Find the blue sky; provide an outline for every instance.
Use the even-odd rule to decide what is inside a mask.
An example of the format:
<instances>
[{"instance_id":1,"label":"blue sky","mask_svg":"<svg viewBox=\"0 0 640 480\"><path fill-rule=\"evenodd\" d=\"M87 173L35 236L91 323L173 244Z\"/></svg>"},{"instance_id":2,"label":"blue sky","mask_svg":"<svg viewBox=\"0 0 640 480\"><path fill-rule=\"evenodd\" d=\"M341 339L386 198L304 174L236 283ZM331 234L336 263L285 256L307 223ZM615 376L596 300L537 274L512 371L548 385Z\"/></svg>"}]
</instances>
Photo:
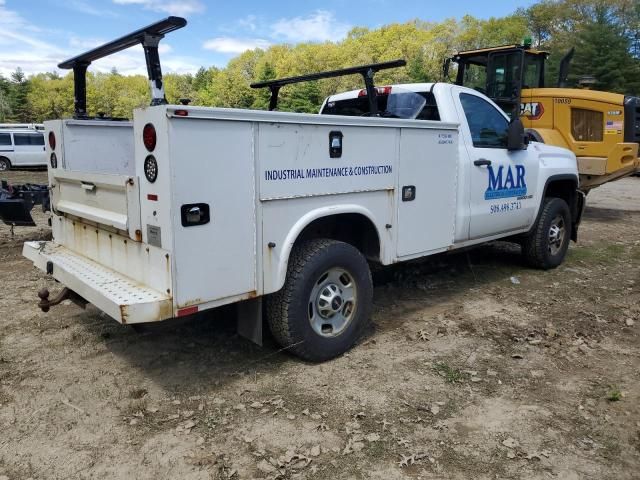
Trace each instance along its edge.
<instances>
[{"instance_id":1,"label":"blue sky","mask_svg":"<svg viewBox=\"0 0 640 480\"><path fill-rule=\"evenodd\" d=\"M478 0L441 1L427 0L327 0L321 1L280 0L276 2L208 0L0 0L0 74L7 75L19 66L28 74L55 70L58 62L172 14L186 17L190 23L185 28L166 37L161 44L161 56L164 71L194 72L201 66L224 66L229 59L247 49L282 43L292 44L303 41L339 41L354 26L375 27L389 23L402 22L417 18L427 21L438 21L451 17L459 18L466 14L482 18L509 14L518 7L530 5L534 0L493 0L489 2ZM94 63L92 69L106 71L114 67L124 74L145 73L143 51L132 49Z\"/></svg>"}]
</instances>

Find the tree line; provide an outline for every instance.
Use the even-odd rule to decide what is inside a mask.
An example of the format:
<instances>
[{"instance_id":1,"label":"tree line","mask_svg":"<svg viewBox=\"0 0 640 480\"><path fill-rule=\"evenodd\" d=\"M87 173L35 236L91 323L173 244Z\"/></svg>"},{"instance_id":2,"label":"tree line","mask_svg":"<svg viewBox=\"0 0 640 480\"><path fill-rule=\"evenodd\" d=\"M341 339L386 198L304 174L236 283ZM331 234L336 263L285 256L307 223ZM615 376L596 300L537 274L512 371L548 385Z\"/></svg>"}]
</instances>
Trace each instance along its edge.
<instances>
[{"instance_id":1,"label":"tree line","mask_svg":"<svg viewBox=\"0 0 640 480\"><path fill-rule=\"evenodd\" d=\"M483 20L467 15L459 19L432 22L417 19L403 24L391 24L375 29L355 27L339 42L284 44L247 51L234 58L223 68L201 67L195 75L171 73L164 76L166 96L171 104L185 98L191 99L193 104L210 106L264 109L268 107L269 90L251 90L249 83L402 58L408 60L405 68L382 71L376 75L376 84L442 81L442 61L456 51L521 42L529 36L535 46L551 52L546 72L548 86L555 86L560 58L573 46L576 50L569 79L570 86L575 86L583 75L595 77L594 89L640 95L640 3L636 0L541 0L527 8L520 8L508 16ZM0 75L0 122L35 122L70 116L73 112L73 74L41 73L27 77L18 66L8 79ZM89 114L131 119L133 109L149 104L148 80L143 75L125 76L114 70L109 73L88 73L87 98ZM325 97L336 92L362 87L362 79L352 76L286 86L280 91L279 110L315 113Z\"/></svg>"}]
</instances>

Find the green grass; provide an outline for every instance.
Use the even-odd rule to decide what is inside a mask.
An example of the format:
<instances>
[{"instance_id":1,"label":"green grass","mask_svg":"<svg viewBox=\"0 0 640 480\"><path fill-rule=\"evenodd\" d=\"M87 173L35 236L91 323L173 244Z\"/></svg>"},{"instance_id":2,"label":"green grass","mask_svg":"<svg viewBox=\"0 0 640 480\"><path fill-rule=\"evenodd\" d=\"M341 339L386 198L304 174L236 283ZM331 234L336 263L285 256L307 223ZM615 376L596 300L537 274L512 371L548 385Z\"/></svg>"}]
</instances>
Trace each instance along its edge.
<instances>
[{"instance_id":1,"label":"green grass","mask_svg":"<svg viewBox=\"0 0 640 480\"><path fill-rule=\"evenodd\" d=\"M433 368L438 374L444 378L447 383L460 383L465 379L467 375L458 369L454 368L443 362L438 362L434 364Z\"/></svg>"},{"instance_id":2,"label":"green grass","mask_svg":"<svg viewBox=\"0 0 640 480\"><path fill-rule=\"evenodd\" d=\"M570 249L568 253L568 258L569 262L581 262L605 264L611 264L629 257L629 253L624 245L612 244L608 244L604 245L600 245L577 247ZM636 255L640 256L640 248L639 251L631 254L632 256Z\"/></svg>"},{"instance_id":3,"label":"green grass","mask_svg":"<svg viewBox=\"0 0 640 480\"><path fill-rule=\"evenodd\" d=\"M613 402L620 401L622 398L622 393L618 387L614 385L613 385L609 387L609 390L606 397L608 401Z\"/></svg>"}]
</instances>

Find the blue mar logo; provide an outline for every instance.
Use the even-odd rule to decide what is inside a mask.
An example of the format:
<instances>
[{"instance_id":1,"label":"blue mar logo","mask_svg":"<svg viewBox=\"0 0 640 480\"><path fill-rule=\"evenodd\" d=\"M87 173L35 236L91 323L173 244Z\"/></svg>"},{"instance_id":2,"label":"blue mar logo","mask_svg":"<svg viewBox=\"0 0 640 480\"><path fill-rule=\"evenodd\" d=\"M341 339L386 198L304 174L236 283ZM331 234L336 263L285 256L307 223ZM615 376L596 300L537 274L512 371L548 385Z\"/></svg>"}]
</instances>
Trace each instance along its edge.
<instances>
[{"instance_id":1,"label":"blue mar logo","mask_svg":"<svg viewBox=\"0 0 640 480\"><path fill-rule=\"evenodd\" d=\"M488 187L485 193L485 200L489 200L523 196L527 194L527 188L525 178L526 171L524 166L517 164L514 168L510 166L506 167L506 175L504 174L505 170L505 166L500 166L496 173L492 166L488 166L489 177L488 180Z\"/></svg>"}]
</instances>

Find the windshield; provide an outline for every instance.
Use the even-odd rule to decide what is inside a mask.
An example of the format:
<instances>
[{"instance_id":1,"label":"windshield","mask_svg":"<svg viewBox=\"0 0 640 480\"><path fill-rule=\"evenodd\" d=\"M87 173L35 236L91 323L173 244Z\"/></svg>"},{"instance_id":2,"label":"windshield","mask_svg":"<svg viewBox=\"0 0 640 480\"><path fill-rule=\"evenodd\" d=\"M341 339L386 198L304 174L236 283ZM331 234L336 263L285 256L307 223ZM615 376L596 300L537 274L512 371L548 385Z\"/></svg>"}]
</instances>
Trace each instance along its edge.
<instances>
[{"instance_id":1,"label":"windshield","mask_svg":"<svg viewBox=\"0 0 640 480\"><path fill-rule=\"evenodd\" d=\"M420 114L420 119L428 119L421 115L427 103L427 94L418 93L396 87L379 87L384 93L376 95L378 114L380 117L390 118L417 119ZM352 116L369 116L369 105L368 98L365 93L361 92L359 96L355 98L350 98L342 100L328 101L321 111L321 114Z\"/></svg>"}]
</instances>

